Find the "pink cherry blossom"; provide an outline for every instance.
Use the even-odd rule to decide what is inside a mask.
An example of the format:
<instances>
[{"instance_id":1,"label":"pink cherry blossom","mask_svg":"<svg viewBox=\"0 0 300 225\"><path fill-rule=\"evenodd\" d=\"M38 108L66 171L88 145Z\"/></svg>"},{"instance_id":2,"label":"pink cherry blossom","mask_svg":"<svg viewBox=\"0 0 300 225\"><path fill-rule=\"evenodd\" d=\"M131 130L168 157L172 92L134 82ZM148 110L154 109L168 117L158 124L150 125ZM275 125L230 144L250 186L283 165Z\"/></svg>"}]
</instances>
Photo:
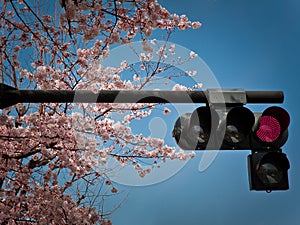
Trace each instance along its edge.
<instances>
[{"instance_id":1,"label":"pink cherry blossom","mask_svg":"<svg viewBox=\"0 0 300 225\"><path fill-rule=\"evenodd\" d=\"M190 76L195 76L197 73L198 72L194 70L192 71L188 70L190 71L186 71L186 73Z\"/></svg>"},{"instance_id":2,"label":"pink cherry blossom","mask_svg":"<svg viewBox=\"0 0 300 225\"><path fill-rule=\"evenodd\" d=\"M197 57L198 56L195 52L191 51L190 53L190 57L193 58Z\"/></svg>"},{"instance_id":3,"label":"pink cherry blossom","mask_svg":"<svg viewBox=\"0 0 300 225\"><path fill-rule=\"evenodd\" d=\"M163 111L163 114L166 115L170 113L171 111L171 110L165 107Z\"/></svg>"},{"instance_id":4,"label":"pink cherry blossom","mask_svg":"<svg viewBox=\"0 0 300 225\"><path fill-rule=\"evenodd\" d=\"M174 147L166 145L163 139L150 137L132 132L131 122L138 121L150 116L153 110L160 106L153 104L124 104L104 103L82 104L50 103L26 104L22 103L0 110L0 224L91 224L112 225L109 218L110 210L102 212L103 199L100 195L114 194L118 192L118 188L109 178L109 170L105 168L112 157L123 166L128 165L136 169L138 176L144 177L168 159L187 160L195 155L176 151ZM202 25L198 22L191 22L186 15L172 14L155 0L128 1L124 0L117 1L59 0L60 4L47 6L47 2L41 6L37 1L20 0L18 1L0 1L0 24L1 28L0 41L0 66L3 70L4 82L16 88L43 90L91 90L95 92L102 90L140 90L159 77L159 73L164 73L168 67L163 65L165 59L175 52L175 46L171 45L169 49L159 45L157 39L151 39L154 30L161 29L169 35L175 30L197 29ZM125 60L113 67L106 67L102 64L103 60L109 57L110 49L117 45L129 43L142 40L142 53L138 55L140 61L135 68ZM188 59L178 59L175 63L181 63L197 56L192 51ZM154 56L158 56L162 62L155 65L150 64ZM172 90L190 90L186 87L177 84ZM151 165L140 163L140 158L147 158ZM161 110L166 115L172 112L166 107ZM118 121L111 118L116 114L122 118Z\"/></svg>"},{"instance_id":5,"label":"pink cherry blossom","mask_svg":"<svg viewBox=\"0 0 300 225\"><path fill-rule=\"evenodd\" d=\"M188 88L182 85L178 84L177 84L173 86L172 90L177 91L186 91Z\"/></svg>"},{"instance_id":6,"label":"pink cherry blossom","mask_svg":"<svg viewBox=\"0 0 300 225\"><path fill-rule=\"evenodd\" d=\"M192 22L192 27L193 29L197 29L201 27L203 25L199 22Z\"/></svg>"}]
</instances>

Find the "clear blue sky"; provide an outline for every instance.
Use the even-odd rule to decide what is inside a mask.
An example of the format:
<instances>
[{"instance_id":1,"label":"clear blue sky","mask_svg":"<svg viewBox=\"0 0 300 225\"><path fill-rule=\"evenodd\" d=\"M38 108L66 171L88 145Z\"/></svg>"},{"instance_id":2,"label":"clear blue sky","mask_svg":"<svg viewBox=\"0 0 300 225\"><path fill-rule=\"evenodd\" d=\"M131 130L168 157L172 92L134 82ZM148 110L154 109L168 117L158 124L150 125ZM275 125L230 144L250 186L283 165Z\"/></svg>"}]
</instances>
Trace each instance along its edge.
<instances>
[{"instance_id":1,"label":"clear blue sky","mask_svg":"<svg viewBox=\"0 0 300 225\"><path fill-rule=\"evenodd\" d=\"M247 156L250 151L226 152L221 152L211 166L201 174L198 170L199 161L203 153L197 153L197 157L189 162L182 170L170 179L161 183L144 187L129 188L128 196L122 207L113 213L112 218L115 225L166 225L228 225L294 225L300 222L300 161L299 138L299 120L300 48L300 2L296 0L189 0L158 1L172 12L180 14L187 14L190 19L202 21L203 25L202 29L175 33L170 41L186 47L196 52L208 65L214 73L222 88L243 88L249 90L283 90L285 94L285 101L282 106L289 111L291 118L290 132L289 139L283 150L288 156L291 166L289 171L290 185L289 191L267 193L263 192L250 192L248 184L247 163ZM169 126L173 125L171 120Z\"/></svg>"}]
</instances>

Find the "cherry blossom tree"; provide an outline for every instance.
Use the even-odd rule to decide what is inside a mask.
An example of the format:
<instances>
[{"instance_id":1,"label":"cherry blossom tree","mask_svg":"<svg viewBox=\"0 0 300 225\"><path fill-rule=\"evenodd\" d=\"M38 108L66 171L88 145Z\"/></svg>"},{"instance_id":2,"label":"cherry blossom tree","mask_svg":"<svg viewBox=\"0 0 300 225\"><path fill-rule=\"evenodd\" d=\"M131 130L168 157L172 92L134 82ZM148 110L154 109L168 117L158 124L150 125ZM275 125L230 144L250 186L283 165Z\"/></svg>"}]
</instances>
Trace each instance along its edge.
<instances>
[{"instance_id":1,"label":"cherry blossom tree","mask_svg":"<svg viewBox=\"0 0 300 225\"><path fill-rule=\"evenodd\" d=\"M176 151L173 147L167 146L162 139L153 138L133 133L130 126L131 121L149 116L156 106L155 104L115 104L111 103L81 104L58 103L54 104L20 104L0 110L0 224L111 224L109 213L103 210L103 199L119 192L109 177L109 169L104 166L109 158L113 158L123 165L132 165L143 178L159 161L163 162L167 159L177 159L184 160L194 155ZM115 90L127 89L139 91L171 66L164 64L164 59L175 51L175 45L166 50L166 45L156 46L159 50L154 52L155 40L150 40L153 30L162 30L166 43L174 30L196 29L202 25L198 22L192 22L184 15L171 14L155 0L63 0L59 1L0 0L0 81L16 88L31 89L77 90L86 89L95 91L108 89ZM117 67L104 67L101 63L109 54L112 47L131 43L141 39L144 53L139 55L140 64L130 65L125 60ZM116 112L124 116L121 121L115 121L109 116ZM149 160L151 167L145 167L139 162L140 158ZM124 71L132 77L122 81L121 75ZM158 62L150 62L155 53L159 58ZM192 52L186 60L196 57L196 53ZM188 71L187 75L195 75L195 71ZM163 108L165 114L170 112L167 108ZM185 88L178 85L174 88Z\"/></svg>"}]
</instances>

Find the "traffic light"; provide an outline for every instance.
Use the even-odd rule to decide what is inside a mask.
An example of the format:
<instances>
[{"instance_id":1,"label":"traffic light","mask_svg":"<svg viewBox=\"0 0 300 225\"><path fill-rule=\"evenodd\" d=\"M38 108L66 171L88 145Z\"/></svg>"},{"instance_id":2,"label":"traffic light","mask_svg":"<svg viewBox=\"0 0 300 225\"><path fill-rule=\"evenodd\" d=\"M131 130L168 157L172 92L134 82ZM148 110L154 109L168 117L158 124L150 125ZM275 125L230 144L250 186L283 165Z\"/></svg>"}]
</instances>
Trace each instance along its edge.
<instances>
[{"instance_id":1,"label":"traffic light","mask_svg":"<svg viewBox=\"0 0 300 225\"><path fill-rule=\"evenodd\" d=\"M190 138L189 135L189 122L191 113L186 113L182 115L176 120L174 128L172 132L172 136L175 138L176 142L181 149L186 149L184 150L190 149L194 149L197 144L198 140L193 138Z\"/></svg>"},{"instance_id":2,"label":"traffic light","mask_svg":"<svg viewBox=\"0 0 300 225\"><path fill-rule=\"evenodd\" d=\"M280 107L273 106L268 108L262 113L255 113L256 122L253 127L253 131L251 141L251 146L252 154L248 156L248 171L250 190L265 190L270 193L273 190L289 190L288 174L288 170L290 167L289 161L284 153L282 153L281 147L284 145L288 138L288 128L290 121L290 117L286 110Z\"/></svg>"},{"instance_id":3,"label":"traffic light","mask_svg":"<svg viewBox=\"0 0 300 225\"><path fill-rule=\"evenodd\" d=\"M215 137L215 131L217 130L219 122L219 116L216 111L208 107L199 107L190 115L190 119L188 125L189 126L188 130L188 134L190 139L196 140L196 144L194 141L193 145L197 150L201 150L206 148L209 146L210 148L214 148L217 144ZM211 141L214 140L216 141Z\"/></svg>"},{"instance_id":4,"label":"traffic light","mask_svg":"<svg viewBox=\"0 0 300 225\"><path fill-rule=\"evenodd\" d=\"M221 147L221 149L249 149L250 145L251 142L249 138L250 138L251 130L254 124L255 120L254 114L248 109L248 108L240 106L236 106L238 107L233 107L229 109L227 113L225 114L226 118L224 118L224 121L221 121L221 127L223 123L223 126L225 126L221 128L225 131L223 143Z\"/></svg>"},{"instance_id":5,"label":"traffic light","mask_svg":"<svg viewBox=\"0 0 300 225\"><path fill-rule=\"evenodd\" d=\"M290 117L287 111L280 107L276 106L268 107L263 113L255 113L256 122L255 122L253 130L253 139L251 149L262 148L270 149L271 148L279 149L280 147L284 145L287 140L288 136L288 128L290 121Z\"/></svg>"},{"instance_id":6,"label":"traffic light","mask_svg":"<svg viewBox=\"0 0 300 225\"><path fill-rule=\"evenodd\" d=\"M248 165L250 190L264 190L268 191L277 190L286 190L289 188L288 179L288 170L290 167L288 159L281 149L288 139L288 127L290 122L290 118L288 112L282 108L277 106L270 106L261 113L253 112L241 104L229 105L226 104L221 107L217 105L208 105L196 108L192 113L187 113L179 117L174 125L173 136L177 144L184 150L250 150L253 152L248 157Z\"/></svg>"},{"instance_id":7,"label":"traffic light","mask_svg":"<svg viewBox=\"0 0 300 225\"><path fill-rule=\"evenodd\" d=\"M250 190L264 190L270 192L273 190L289 190L288 174L288 170L290 166L289 162L285 154L279 150L277 151L267 151L259 152L261 151L254 152L248 156L248 174L249 178Z\"/></svg>"},{"instance_id":8,"label":"traffic light","mask_svg":"<svg viewBox=\"0 0 300 225\"><path fill-rule=\"evenodd\" d=\"M186 113L179 117L174 125L173 136L180 147L185 150L215 150L219 149L224 150L245 149L254 150L258 149L262 150L279 149L284 145L288 137L288 128L290 121L289 114L283 108L276 106L269 107L262 113L252 112L247 108L242 106L232 107L227 107L223 109L204 106L198 108L191 113Z\"/></svg>"}]
</instances>

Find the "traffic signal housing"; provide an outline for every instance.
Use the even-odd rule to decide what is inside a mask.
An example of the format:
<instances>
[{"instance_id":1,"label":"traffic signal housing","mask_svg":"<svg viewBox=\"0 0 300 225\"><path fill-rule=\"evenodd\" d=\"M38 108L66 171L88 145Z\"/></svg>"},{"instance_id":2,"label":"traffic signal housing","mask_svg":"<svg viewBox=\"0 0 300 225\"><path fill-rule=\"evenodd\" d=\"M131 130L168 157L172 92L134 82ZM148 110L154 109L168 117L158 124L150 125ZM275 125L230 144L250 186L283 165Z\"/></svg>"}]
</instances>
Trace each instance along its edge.
<instances>
[{"instance_id":1,"label":"traffic signal housing","mask_svg":"<svg viewBox=\"0 0 300 225\"><path fill-rule=\"evenodd\" d=\"M288 177L288 172L290 165L286 155L282 152L281 148L286 142L288 138L288 128L290 121L290 117L287 111L281 107L275 106L268 107L262 112L253 112L239 102L236 104L209 104L197 108L191 113L187 113L179 117L174 125L173 136L181 149L186 150L250 150L253 152L248 157L248 170L250 190L264 190L268 191L277 190L286 190L289 188Z\"/></svg>"},{"instance_id":2,"label":"traffic signal housing","mask_svg":"<svg viewBox=\"0 0 300 225\"><path fill-rule=\"evenodd\" d=\"M273 190L289 190L288 174L288 170L290 166L289 162L285 154L280 151L264 151L260 152L254 152L248 156L248 174L249 178L250 190L264 190L270 192Z\"/></svg>"},{"instance_id":3,"label":"traffic signal housing","mask_svg":"<svg viewBox=\"0 0 300 225\"><path fill-rule=\"evenodd\" d=\"M232 150L237 149L241 150L246 149L252 150L261 149L279 149L284 145L288 138L288 128L290 121L289 114L283 108L276 106L272 106L268 108L261 113L254 113L244 106L228 107L222 109L204 106L198 108L191 113L187 113L179 117L174 125L173 136L180 147L185 150Z\"/></svg>"},{"instance_id":4,"label":"traffic signal housing","mask_svg":"<svg viewBox=\"0 0 300 225\"><path fill-rule=\"evenodd\" d=\"M273 190L289 190L288 172L290 165L286 154L282 153L281 147L285 144L288 138L288 128L290 121L290 117L287 111L280 107L276 106L273 106L268 108L261 113L255 113L255 123L252 130L251 139L251 147L252 153L248 157L248 176L249 178L250 190L256 190L258 191L263 190L270 192Z\"/></svg>"}]
</instances>

